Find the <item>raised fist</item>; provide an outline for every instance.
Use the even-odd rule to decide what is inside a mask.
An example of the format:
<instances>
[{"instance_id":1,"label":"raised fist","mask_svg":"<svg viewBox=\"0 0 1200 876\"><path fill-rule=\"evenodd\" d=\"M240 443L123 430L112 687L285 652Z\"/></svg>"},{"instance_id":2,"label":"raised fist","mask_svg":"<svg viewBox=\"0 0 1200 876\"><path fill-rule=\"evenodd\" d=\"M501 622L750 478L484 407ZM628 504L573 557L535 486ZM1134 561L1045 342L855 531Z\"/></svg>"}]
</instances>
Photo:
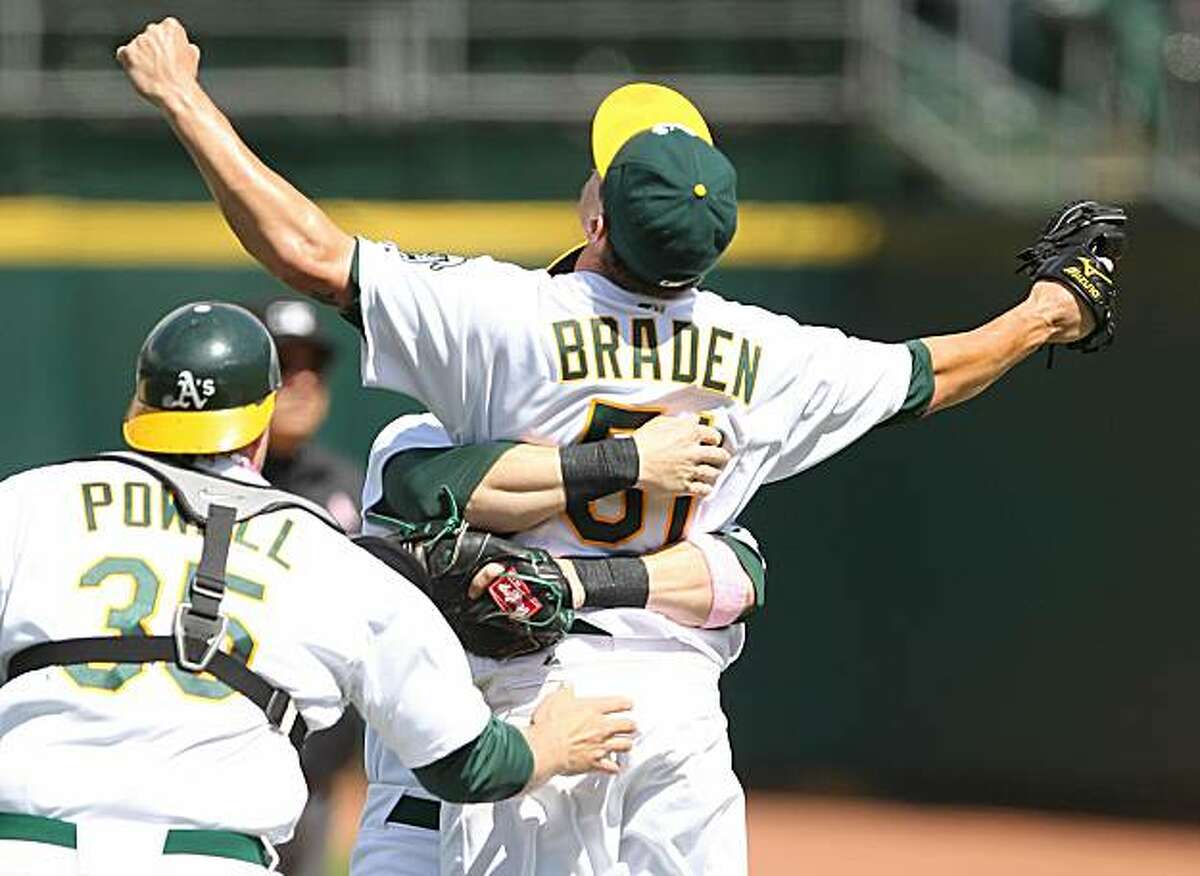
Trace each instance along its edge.
<instances>
[{"instance_id":1,"label":"raised fist","mask_svg":"<svg viewBox=\"0 0 1200 876\"><path fill-rule=\"evenodd\" d=\"M128 76L136 91L149 102L160 107L170 98L183 93L196 83L200 56L200 49L190 42L186 30L178 20L168 16L164 20L149 25L128 43L116 49L116 57Z\"/></svg>"}]
</instances>

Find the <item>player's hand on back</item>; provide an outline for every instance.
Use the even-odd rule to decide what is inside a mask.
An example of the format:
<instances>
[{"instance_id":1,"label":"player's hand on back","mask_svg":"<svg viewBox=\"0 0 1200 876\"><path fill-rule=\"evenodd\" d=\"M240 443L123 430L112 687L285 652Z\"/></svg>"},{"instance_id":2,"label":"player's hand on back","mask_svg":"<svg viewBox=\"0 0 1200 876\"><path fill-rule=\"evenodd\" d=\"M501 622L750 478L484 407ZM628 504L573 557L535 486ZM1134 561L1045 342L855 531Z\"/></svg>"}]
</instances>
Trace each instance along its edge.
<instances>
[{"instance_id":1,"label":"player's hand on back","mask_svg":"<svg viewBox=\"0 0 1200 876\"><path fill-rule=\"evenodd\" d=\"M191 43L183 25L172 16L149 25L128 43L117 49L116 56L138 94L154 105L161 106L171 97L183 93L197 82L200 49Z\"/></svg>"},{"instance_id":2,"label":"player's hand on back","mask_svg":"<svg viewBox=\"0 0 1200 876\"><path fill-rule=\"evenodd\" d=\"M721 446L723 438L717 429L701 423L697 414L684 414L675 416L661 415L649 421L634 432L632 438L637 443L640 465L638 488L663 494L705 496L709 495L721 471L731 458L731 454Z\"/></svg>"},{"instance_id":3,"label":"player's hand on back","mask_svg":"<svg viewBox=\"0 0 1200 876\"><path fill-rule=\"evenodd\" d=\"M616 773L619 768L610 755L631 750L633 744L632 735L636 730L634 722L623 714L632 708L632 702L623 697L579 698L568 684L547 697L533 713L531 725L523 730L535 757L535 769L531 787L540 784L555 774L572 775L589 772Z\"/></svg>"}]
</instances>

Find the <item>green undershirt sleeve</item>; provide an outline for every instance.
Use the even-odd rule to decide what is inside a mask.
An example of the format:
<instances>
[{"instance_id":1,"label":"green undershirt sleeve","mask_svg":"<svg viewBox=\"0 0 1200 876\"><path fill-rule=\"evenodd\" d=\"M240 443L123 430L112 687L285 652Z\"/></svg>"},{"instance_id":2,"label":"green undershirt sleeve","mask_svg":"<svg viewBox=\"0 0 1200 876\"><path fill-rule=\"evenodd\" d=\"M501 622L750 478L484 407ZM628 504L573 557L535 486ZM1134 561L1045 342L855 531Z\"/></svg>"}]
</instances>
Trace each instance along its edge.
<instances>
[{"instance_id":1,"label":"green undershirt sleeve","mask_svg":"<svg viewBox=\"0 0 1200 876\"><path fill-rule=\"evenodd\" d=\"M529 782L534 770L533 753L521 732L512 725L492 717L480 735L473 741L440 759L413 771L422 786L431 793L446 801L458 803L491 802L508 798L521 792Z\"/></svg>"},{"instance_id":2,"label":"green undershirt sleeve","mask_svg":"<svg viewBox=\"0 0 1200 876\"><path fill-rule=\"evenodd\" d=\"M351 299L349 304L340 311L340 316L361 333L365 334L361 304L361 291L359 283L359 241L355 238L349 278Z\"/></svg>"},{"instance_id":3,"label":"green undershirt sleeve","mask_svg":"<svg viewBox=\"0 0 1200 876\"><path fill-rule=\"evenodd\" d=\"M753 585L755 598L753 604L747 607L738 620L742 621L762 608L765 603L765 587L766 565L761 553L745 541L727 533L717 533L715 537L731 548Z\"/></svg>"},{"instance_id":4,"label":"green undershirt sleeve","mask_svg":"<svg viewBox=\"0 0 1200 876\"><path fill-rule=\"evenodd\" d=\"M449 490L460 512L464 510L473 493L498 459L513 446L515 442L491 442L483 444L458 447L424 448L403 451L388 459L383 471L383 498L371 510L412 524L444 519L448 513L442 487Z\"/></svg>"},{"instance_id":5,"label":"green undershirt sleeve","mask_svg":"<svg viewBox=\"0 0 1200 876\"><path fill-rule=\"evenodd\" d=\"M905 342L912 359L912 368L909 386L905 401L897 413L882 424L887 425L912 421L923 415L931 402L934 390L934 373L929 349L922 340L915 339Z\"/></svg>"}]
</instances>

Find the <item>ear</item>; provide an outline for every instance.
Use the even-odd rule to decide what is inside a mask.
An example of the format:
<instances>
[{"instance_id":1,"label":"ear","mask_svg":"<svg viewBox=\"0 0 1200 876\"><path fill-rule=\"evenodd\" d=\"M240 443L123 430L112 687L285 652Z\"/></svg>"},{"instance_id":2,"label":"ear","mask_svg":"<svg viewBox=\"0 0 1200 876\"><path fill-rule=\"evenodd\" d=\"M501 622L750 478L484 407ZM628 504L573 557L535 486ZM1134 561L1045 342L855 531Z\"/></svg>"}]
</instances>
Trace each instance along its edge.
<instances>
[{"instance_id":1,"label":"ear","mask_svg":"<svg viewBox=\"0 0 1200 876\"><path fill-rule=\"evenodd\" d=\"M588 243L594 245L603 243L607 237L607 227L603 213L597 213L591 216L583 218L583 230Z\"/></svg>"},{"instance_id":2,"label":"ear","mask_svg":"<svg viewBox=\"0 0 1200 876\"><path fill-rule=\"evenodd\" d=\"M598 175L593 171L581 189L578 205L578 216L585 236L589 243L593 242L600 233L603 222L603 209L600 191L601 181Z\"/></svg>"}]
</instances>

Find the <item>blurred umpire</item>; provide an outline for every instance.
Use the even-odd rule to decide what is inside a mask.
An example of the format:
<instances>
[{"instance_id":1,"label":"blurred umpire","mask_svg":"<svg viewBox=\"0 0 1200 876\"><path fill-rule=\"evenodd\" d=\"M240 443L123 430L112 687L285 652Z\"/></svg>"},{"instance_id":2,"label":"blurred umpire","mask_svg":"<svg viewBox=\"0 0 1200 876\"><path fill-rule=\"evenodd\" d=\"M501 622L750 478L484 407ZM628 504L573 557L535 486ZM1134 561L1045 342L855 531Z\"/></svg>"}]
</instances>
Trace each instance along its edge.
<instances>
[{"instance_id":1,"label":"blurred umpire","mask_svg":"<svg viewBox=\"0 0 1200 876\"><path fill-rule=\"evenodd\" d=\"M262 307L262 317L278 348L283 379L271 428L269 451L263 474L272 484L322 505L350 533L359 530L358 498L362 490L363 472L354 463L312 442L313 437L326 420L329 410L329 391L324 377L333 359L333 347L320 330L315 307L308 302L294 299L277 299Z\"/></svg>"},{"instance_id":2,"label":"blurred umpire","mask_svg":"<svg viewBox=\"0 0 1200 876\"><path fill-rule=\"evenodd\" d=\"M262 319L277 344L283 383L277 395L275 415L271 424L269 448L263 472L268 482L323 506L349 532L356 532L360 525L358 501L362 486L362 471L350 461L311 441L328 416L330 394L324 378L335 353L332 344L321 332L315 306L306 301L284 298L271 301L260 309ZM280 847L281 869L290 876L320 876L324 873L331 818L331 803L338 771L357 764L363 732L361 720L353 708L347 708L341 720L332 729L309 736L302 753L302 765L310 790L309 800L292 841Z\"/></svg>"}]
</instances>

